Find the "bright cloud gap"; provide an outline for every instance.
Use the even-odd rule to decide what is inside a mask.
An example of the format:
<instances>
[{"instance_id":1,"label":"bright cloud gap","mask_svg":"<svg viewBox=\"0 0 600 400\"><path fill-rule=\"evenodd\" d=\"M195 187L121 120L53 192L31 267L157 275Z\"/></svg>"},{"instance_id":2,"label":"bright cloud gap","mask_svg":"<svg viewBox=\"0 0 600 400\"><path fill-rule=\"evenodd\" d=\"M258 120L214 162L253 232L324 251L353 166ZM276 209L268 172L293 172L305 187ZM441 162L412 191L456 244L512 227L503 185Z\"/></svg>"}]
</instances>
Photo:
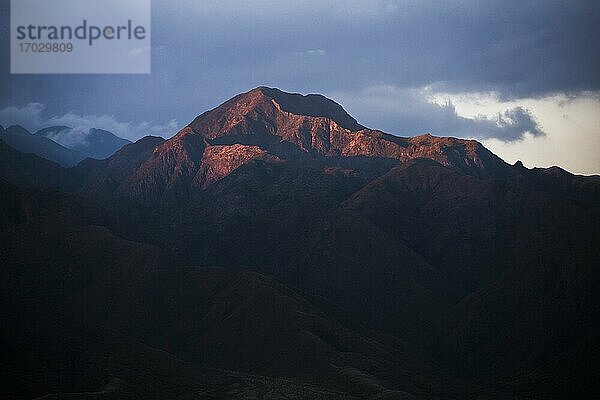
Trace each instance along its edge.
<instances>
[{"instance_id":1,"label":"bright cloud gap","mask_svg":"<svg viewBox=\"0 0 600 400\"><path fill-rule=\"evenodd\" d=\"M465 116L458 113L452 98L439 98L429 87L419 88L402 88L390 85L378 85L365 88L357 92L337 92L332 95L354 116L363 123L375 128L403 136L419 135L426 132L441 136L453 136L465 138L485 139L494 138L504 141L515 141L523 139L525 135L544 136L544 131L531 111L525 107L514 105L492 115L483 115Z\"/></svg>"}]
</instances>

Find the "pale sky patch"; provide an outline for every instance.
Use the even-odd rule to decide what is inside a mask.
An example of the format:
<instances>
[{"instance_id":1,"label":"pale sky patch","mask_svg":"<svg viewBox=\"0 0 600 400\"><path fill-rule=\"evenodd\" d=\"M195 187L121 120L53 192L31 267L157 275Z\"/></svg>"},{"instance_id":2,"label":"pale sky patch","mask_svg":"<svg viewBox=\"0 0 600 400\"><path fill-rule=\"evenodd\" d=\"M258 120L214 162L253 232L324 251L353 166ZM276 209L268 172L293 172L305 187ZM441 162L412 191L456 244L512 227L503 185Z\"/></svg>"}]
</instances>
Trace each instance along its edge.
<instances>
[{"instance_id":1,"label":"pale sky patch","mask_svg":"<svg viewBox=\"0 0 600 400\"><path fill-rule=\"evenodd\" d=\"M583 93L573 97L562 95L547 96L539 99L521 99L505 102L500 101L494 93L443 94L439 93L432 96L432 100L440 104L448 100L452 101L458 115L468 118L473 118L479 115L491 117L507 109L520 106L531 111L546 135L534 137L527 133L521 140L509 142L494 138L481 140L486 147L510 163L520 160L528 167L548 167L556 165L574 173L583 174L600 174L600 102L596 93Z\"/></svg>"}]
</instances>

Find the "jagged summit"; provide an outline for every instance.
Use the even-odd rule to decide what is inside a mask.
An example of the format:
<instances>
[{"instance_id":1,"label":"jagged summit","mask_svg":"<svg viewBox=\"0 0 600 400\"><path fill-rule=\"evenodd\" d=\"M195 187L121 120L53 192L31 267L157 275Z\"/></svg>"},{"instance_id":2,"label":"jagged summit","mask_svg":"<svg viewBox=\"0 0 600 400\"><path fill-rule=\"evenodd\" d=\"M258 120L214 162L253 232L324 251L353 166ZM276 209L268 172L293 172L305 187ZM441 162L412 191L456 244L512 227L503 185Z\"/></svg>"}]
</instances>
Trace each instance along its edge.
<instances>
[{"instance_id":1,"label":"jagged summit","mask_svg":"<svg viewBox=\"0 0 600 400\"><path fill-rule=\"evenodd\" d=\"M330 99L320 94L310 94L304 95L296 93L286 93L276 88L260 87L253 90L258 91L271 98L280 106L282 110L298 115L317 117L324 117L332 120L342 127L354 131L365 129L365 127L359 124L353 117L349 115L341 105Z\"/></svg>"},{"instance_id":2,"label":"jagged summit","mask_svg":"<svg viewBox=\"0 0 600 400\"><path fill-rule=\"evenodd\" d=\"M232 132L243 134L250 133L263 133L264 130L269 131L272 126L259 126L262 119L272 123L282 114L286 117L296 116L300 119L304 117L322 119L332 121L340 127L352 131L364 129L358 122L345 111L341 105L321 95L315 94L304 95L287 93L275 88L259 87L236 96L214 109L206 112L194 119L190 125L195 131L208 138L214 138Z\"/></svg>"},{"instance_id":3,"label":"jagged summit","mask_svg":"<svg viewBox=\"0 0 600 400\"><path fill-rule=\"evenodd\" d=\"M322 95L312 94L306 95L286 93L278 89L265 87L259 87L236 96L212 110L205 112L193 120L189 125L194 132L208 139L214 139L225 136L236 135L272 135L285 136L286 131L303 129L307 130L316 125L332 125L338 128L350 131L357 131L365 129L338 104Z\"/></svg>"}]
</instances>

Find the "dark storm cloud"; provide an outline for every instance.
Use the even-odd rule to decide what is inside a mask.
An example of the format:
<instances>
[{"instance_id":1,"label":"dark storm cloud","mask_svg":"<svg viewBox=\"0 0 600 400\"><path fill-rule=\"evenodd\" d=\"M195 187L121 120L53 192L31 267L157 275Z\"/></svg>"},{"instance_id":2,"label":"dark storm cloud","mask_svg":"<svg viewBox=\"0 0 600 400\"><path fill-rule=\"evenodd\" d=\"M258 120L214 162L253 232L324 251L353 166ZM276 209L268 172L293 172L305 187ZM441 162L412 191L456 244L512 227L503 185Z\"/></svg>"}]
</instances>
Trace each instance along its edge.
<instances>
[{"instance_id":1,"label":"dark storm cloud","mask_svg":"<svg viewBox=\"0 0 600 400\"><path fill-rule=\"evenodd\" d=\"M335 2L311 1L288 4L284 2L234 2L228 7L201 4L194 12L184 16L173 13L178 23L173 32L180 47L197 49L210 73L227 71L232 80L275 80L291 87L317 86L323 90L367 86L379 82L406 88L435 84L447 91L496 90L506 97L530 97L558 91L596 90L600 88L600 53L597 40L600 36L599 5L593 1L435 1L413 1ZM309 52L318 48L322 53Z\"/></svg>"},{"instance_id":2,"label":"dark storm cloud","mask_svg":"<svg viewBox=\"0 0 600 400\"><path fill-rule=\"evenodd\" d=\"M366 88L387 84L405 90L427 86L443 92L494 91L502 98L534 97L557 92L573 93L600 90L599 7L596 1L426 1L274 1L176 1L154 0L152 28L153 54L151 76L77 75L55 76L8 76L7 31L2 29L2 67L0 108L37 102L45 104L48 115L63 115L73 110L82 115L112 115L123 121L153 121L162 125L174 118L181 124L233 95L259 85L276 86L289 91L331 93L358 93ZM433 131L437 128L431 121L448 119L447 123L465 125L480 123L476 120L449 119L450 110L433 108L434 115L424 118L423 114L404 115L415 123L409 124L372 113L371 127L385 128L389 125ZM510 140L518 136L512 125L529 124L529 131L537 132L525 113L515 111L503 117L512 123L493 122L500 129L489 134ZM7 0L1 0L2 27L8 25ZM368 114L357 107L356 114Z\"/></svg>"},{"instance_id":3,"label":"dark storm cloud","mask_svg":"<svg viewBox=\"0 0 600 400\"><path fill-rule=\"evenodd\" d=\"M499 114L496 122L501 131L501 135L490 135L493 137L504 137L509 140L519 139L525 131L535 136L541 136L545 134L529 110L520 107L516 107L506 111L502 114Z\"/></svg>"}]
</instances>

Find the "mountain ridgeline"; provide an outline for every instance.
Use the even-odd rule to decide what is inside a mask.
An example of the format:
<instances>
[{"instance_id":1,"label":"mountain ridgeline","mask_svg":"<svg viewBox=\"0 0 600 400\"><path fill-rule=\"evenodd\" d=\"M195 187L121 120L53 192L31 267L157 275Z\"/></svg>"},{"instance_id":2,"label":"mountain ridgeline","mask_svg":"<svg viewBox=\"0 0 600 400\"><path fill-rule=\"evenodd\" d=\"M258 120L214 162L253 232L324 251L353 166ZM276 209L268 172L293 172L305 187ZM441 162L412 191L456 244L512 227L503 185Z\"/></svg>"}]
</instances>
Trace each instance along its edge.
<instances>
[{"instance_id":1,"label":"mountain ridgeline","mask_svg":"<svg viewBox=\"0 0 600 400\"><path fill-rule=\"evenodd\" d=\"M73 167L86 158L104 159L109 157L122 147L132 142L116 136L112 133L101 129L75 129L64 126L53 126L42 129L32 134L24 128L18 125L13 125L4 130L0 125L0 140L21 152L34 154L40 157L57 163L65 167Z\"/></svg>"},{"instance_id":2,"label":"mountain ridgeline","mask_svg":"<svg viewBox=\"0 0 600 400\"><path fill-rule=\"evenodd\" d=\"M363 127L338 104L320 95L291 94L260 86L200 115L170 139L149 136L126 145L106 159L86 159L69 168L20 150L0 136L0 224L3 294L3 394L17 398L67 394L77 398L268 398L460 399L542 399L587 398L600 390L596 377L600 369L600 235L600 176L575 176L559 168L533 169L507 164L476 141L426 135L404 138ZM40 138L57 137L62 127L33 135Z\"/></svg>"},{"instance_id":3,"label":"mountain ridgeline","mask_svg":"<svg viewBox=\"0 0 600 400\"><path fill-rule=\"evenodd\" d=\"M52 126L37 131L34 135L50 139L58 143L63 146L83 154L87 157L95 159L104 159L109 157L125 145L132 142L119 137L108 131L94 128L88 129L75 129L65 126Z\"/></svg>"}]
</instances>

